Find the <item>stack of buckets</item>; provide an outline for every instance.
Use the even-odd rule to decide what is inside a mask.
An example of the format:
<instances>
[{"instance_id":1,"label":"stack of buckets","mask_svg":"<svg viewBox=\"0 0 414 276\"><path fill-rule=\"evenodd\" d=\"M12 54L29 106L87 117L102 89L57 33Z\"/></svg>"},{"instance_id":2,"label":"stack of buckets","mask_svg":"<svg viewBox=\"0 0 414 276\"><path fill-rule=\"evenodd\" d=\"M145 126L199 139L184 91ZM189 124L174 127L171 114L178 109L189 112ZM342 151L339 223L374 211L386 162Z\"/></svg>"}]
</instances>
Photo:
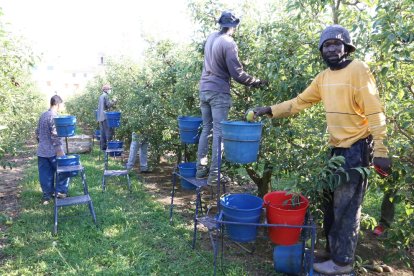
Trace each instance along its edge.
<instances>
[{"instance_id":1,"label":"stack of buckets","mask_svg":"<svg viewBox=\"0 0 414 276\"><path fill-rule=\"evenodd\" d=\"M57 134L60 137L70 137L75 135L76 125L76 117L69 115L59 116L54 118ZM79 155L75 154L76 155L68 155L57 157L57 164L60 168L60 166L74 166L80 164L80 159ZM65 173L62 177L69 177L78 175L79 171L71 171Z\"/></svg>"},{"instance_id":2,"label":"stack of buckets","mask_svg":"<svg viewBox=\"0 0 414 276\"><path fill-rule=\"evenodd\" d=\"M184 116L178 116L178 122L180 137L181 142L185 144L197 144L199 140L200 131L202 120L200 117ZM196 176L196 162L185 162L178 164L179 174L184 177L192 178ZM185 179L181 178L180 183L182 188L188 190L195 190L196 186L192 184Z\"/></svg>"},{"instance_id":3,"label":"stack of buckets","mask_svg":"<svg viewBox=\"0 0 414 276\"><path fill-rule=\"evenodd\" d=\"M267 221L270 224L280 224L300 226L304 224L305 216L309 203L308 199L301 195L299 197L299 201L297 205L292 205L292 195L282 191L276 191L268 193L264 196L263 200L252 195L244 194L231 194L223 196L220 201L222 212L223 220L228 221L246 223L259 223L263 205L266 209ZM224 147L224 152L226 160L235 163L245 164L257 161L261 137L262 127L262 122L223 121L221 122ZM301 228L275 227L269 227L268 232L269 238L275 245L273 254L275 270L279 272L291 274L296 274L300 273L302 267L303 251L303 244L299 242ZM226 230L230 239L239 242L248 242L256 239L257 226L246 226L234 224L226 224Z\"/></svg>"},{"instance_id":4,"label":"stack of buckets","mask_svg":"<svg viewBox=\"0 0 414 276\"><path fill-rule=\"evenodd\" d=\"M291 274L299 274L301 270L303 258L303 247L302 243L298 243L300 236L301 228L275 227L270 227L268 230L269 237L272 242L278 246L274 247L273 253L274 265L276 271ZM304 224L306 212L309 205L309 200L302 195L298 195L297 200L292 200L293 194L283 191L274 191L264 195L264 205L266 209L267 221L270 224L280 224L300 226Z\"/></svg>"},{"instance_id":5,"label":"stack of buckets","mask_svg":"<svg viewBox=\"0 0 414 276\"><path fill-rule=\"evenodd\" d=\"M114 111L112 112L105 112L106 119L109 127L112 128L116 128L120 127L121 113L122 112ZM112 141L108 141L107 145L108 149L121 149L123 146L123 142L118 140L114 140ZM111 151L110 156L121 156L122 152L112 152Z\"/></svg>"}]
</instances>

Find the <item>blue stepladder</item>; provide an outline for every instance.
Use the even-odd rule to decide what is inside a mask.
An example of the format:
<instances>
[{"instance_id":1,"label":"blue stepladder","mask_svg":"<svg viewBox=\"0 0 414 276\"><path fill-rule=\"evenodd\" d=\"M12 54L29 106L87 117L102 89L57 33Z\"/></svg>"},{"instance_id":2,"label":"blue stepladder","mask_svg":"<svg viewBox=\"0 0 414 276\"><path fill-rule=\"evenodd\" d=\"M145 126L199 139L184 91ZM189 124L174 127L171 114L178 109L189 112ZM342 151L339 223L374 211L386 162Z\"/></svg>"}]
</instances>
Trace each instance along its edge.
<instances>
[{"instance_id":1,"label":"blue stepladder","mask_svg":"<svg viewBox=\"0 0 414 276\"><path fill-rule=\"evenodd\" d=\"M54 204L54 224L53 233L57 235L58 227L58 214L59 208L64 207L76 205L87 204L91 215L96 226L96 217L93 205L92 199L89 194L88 187L86 181L85 170L83 166L79 163L78 165L68 166L61 166L57 165L57 168L55 176L55 188L59 180L59 177L70 175L72 177L79 175L81 176L81 180L83 188L83 195L74 196L70 197L62 198L58 198L56 190L55 189Z\"/></svg>"}]
</instances>

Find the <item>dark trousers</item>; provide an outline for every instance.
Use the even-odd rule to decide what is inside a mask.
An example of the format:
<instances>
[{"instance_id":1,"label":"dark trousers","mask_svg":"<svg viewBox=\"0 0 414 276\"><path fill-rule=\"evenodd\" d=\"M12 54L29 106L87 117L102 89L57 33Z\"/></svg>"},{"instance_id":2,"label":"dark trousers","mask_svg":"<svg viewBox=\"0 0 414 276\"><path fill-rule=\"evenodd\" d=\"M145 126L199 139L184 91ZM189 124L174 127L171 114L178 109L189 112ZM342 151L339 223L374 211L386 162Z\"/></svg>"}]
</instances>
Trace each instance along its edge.
<instances>
[{"instance_id":1,"label":"dark trousers","mask_svg":"<svg viewBox=\"0 0 414 276\"><path fill-rule=\"evenodd\" d=\"M360 224L361 205L368 185L368 179L354 168L363 167L369 167L372 159L372 139L370 138L362 139L355 143L349 148L333 148L331 156L345 156L345 163L343 166L349 177L348 182L344 176L343 183L332 192L325 192L325 198L323 203L324 219L324 229L331 255L331 259L338 264L345 265L352 263L354 259L354 255L357 243Z\"/></svg>"},{"instance_id":2,"label":"dark trousers","mask_svg":"<svg viewBox=\"0 0 414 276\"><path fill-rule=\"evenodd\" d=\"M56 157L38 157L38 166L39 180L41 187L44 199L50 199L55 191L54 187L55 181L55 176L57 165ZM69 183L69 177L60 177L58 182L56 186L56 192L67 194Z\"/></svg>"},{"instance_id":3,"label":"dark trousers","mask_svg":"<svg viewBox=\"0 0 414 276\"><path fill-rule=\"evenodd\" d=\"M107 148L107 142L112 140L113 138L113 129L109 127L108 122L109 121L105 120L101 122L99 122L100 130L100 146L101 150L106 150Z\"/></svg>"}]
</instances>

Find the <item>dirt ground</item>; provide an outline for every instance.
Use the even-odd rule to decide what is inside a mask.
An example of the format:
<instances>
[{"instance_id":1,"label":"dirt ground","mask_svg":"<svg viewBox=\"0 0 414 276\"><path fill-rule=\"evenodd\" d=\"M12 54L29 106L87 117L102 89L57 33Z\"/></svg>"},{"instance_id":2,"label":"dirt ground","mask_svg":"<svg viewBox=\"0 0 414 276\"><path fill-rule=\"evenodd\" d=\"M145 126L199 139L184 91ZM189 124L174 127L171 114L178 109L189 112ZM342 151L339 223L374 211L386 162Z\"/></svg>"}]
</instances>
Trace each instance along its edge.
<instances>
[{"instance_id":1,"label":"dirt ground","mask_svg":"<svg viewBox=\"0 0 414 276\"><path fill-rule=\"evenodd\" d=\"M25 150L20 152L19 156L7 158L13 165L13 170L0 168L0 216L16 219L19 216L20 184L24 170L30 165L35 156L35 146L31 145L27 145ZM270 242L266 239L267 234L265 229L260 228L258 232L258 238L256 242L242 245L245 250L241 249L240 244L229 242L224 242L224 260L238 259L245 263L245 267L249 271L249 275L271 275L272 271L268 268L273 266L273 247ZM164 162L150 173L142 175L144 182L145 189L164 205L166 210L170 210L173 166ZM361 256L363 260L375 261L381 264L389 249L385 248L371 233L366 232L364 236L360 241L357 250L357 255ZM174 202L174 215L179 214L188 219L188 228L193 229L193 217L195 206L195 192L181 189L178 182L178 188L175 195ZM202 233L196 244L196 248L202 248L208 250L212 250L210 239L206 228L200 226L198 230ZM414 275L413 272L407 269L401 269L401 264L397 262L392 262L387 264L391 266L394 270L393 275L410 276ZM229 185L227 192L245 192L254 191L254 186L235 186ZM208 190L203 191L203 206L209 205L214 206L216 200L207 195ZM4 239L0 239L0 264L3 257L1 252L7 241ZM0 231L7 231L7 224L0 222ZM364 275L390 275L390 273L379 274L379 273L370 272ZM214 214L214 208L210 211ZM263 268L265 265L267 269Z\"/></svg>"}]
</instances>

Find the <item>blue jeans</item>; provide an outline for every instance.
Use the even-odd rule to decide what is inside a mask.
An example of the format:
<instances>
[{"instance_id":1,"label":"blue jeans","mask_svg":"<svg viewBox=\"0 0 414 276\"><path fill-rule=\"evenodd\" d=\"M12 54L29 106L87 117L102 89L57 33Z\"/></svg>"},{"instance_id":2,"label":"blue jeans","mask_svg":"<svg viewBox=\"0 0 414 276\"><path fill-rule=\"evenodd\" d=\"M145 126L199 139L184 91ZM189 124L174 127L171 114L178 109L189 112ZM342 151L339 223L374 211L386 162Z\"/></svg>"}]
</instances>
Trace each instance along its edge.
<instances>
[{"instance_id":1,"label":"blue jeans","mask_svg":"<svg viewBox=\"0 0 414 276\"><path fill-rule=\"evenodd\" d=\"M200 105L203 123L203 128L199 140L197 156L197 169L200 169L208 164L208 138L212 130L213 136L210 172L208 181L213 180L217 177L218 169L218 137L221 136L221 132L222 128L220 122L227 119L230 108L232 103L230 94L228 93L209 91L200 91L199 95L200 99Z\"/></svg>"},{"instance_id":2,"label":"blue jeans","mask_svg":"<svg viewBox=\"0 0 414 276\"><path fill-rule=\"evenodd\" d=\"M107 142L112 140L113 138L113 128L110 128L107 120L103 120L105 121L99 122L100 130L100 146L101 150L106 150L107 148Z\"/></svg>"},{"instance_id":3,"label":"blue jeans","mask_svg":"<svg viewBox=\"0 0 414 276\"><path fill-rule=\"evenodd\" d=\"M55 192L54 187L55 176L57 165L56 157L42 157L38 156L38 167L39 179L44 199L50 199ZM60 177L56 187L56 192L67 194L69 183L69 177Z\"/></svg>"},{"instance_id":4,"label":"blue jeans","mask_svg":"<svg viewBox=\"0 0 414 276\"><path fill-rule=\"evenodd\" d=\"M148 171L148 163L147 159L148 151L148 143L147 139L143 137L139 137L137 134L133 133L132 136L132 140L130 148L130 152L128 160L127 165L126 164L127 169L131 169L134 166L138 149L139 149L140 167L140 171Z\"/></svg>"}]
</instances>

